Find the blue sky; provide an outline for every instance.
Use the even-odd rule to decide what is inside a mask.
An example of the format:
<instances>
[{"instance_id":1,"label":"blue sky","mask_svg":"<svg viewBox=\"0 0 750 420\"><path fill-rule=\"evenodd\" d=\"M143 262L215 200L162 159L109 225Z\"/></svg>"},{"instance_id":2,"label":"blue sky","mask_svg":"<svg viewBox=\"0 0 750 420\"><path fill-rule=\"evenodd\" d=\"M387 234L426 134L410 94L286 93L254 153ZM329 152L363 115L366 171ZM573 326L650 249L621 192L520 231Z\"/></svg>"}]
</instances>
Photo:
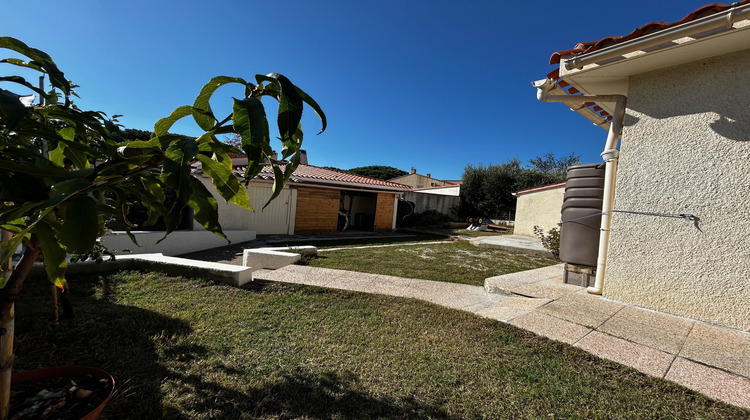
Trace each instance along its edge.
<instances>
[{"instance_id":1,"label":"blue sky","mask_svg":"<svg viewBox=\"0 0 750 420\"><path fill-rule=\"evenodd\" d=\"M708 2L691 0L576 2L433 1L216 1L2 0L3 25L0 34L17 38L50 54L71 81L79 85L79 107L124 115L120 120L125 127L151 130L154 123L180 105L191 104L202 86L214 75L229 75L252 80L257 73L281 72L316 99L328 116L329 129L315 137L320 125L311 109L302 120L310 164L346 168L370 165L386 165L446 179L459 179L466 165L501 163L516 156L524 162L549 152L558 155L579 154L583 162L597 162L607 133L560 104L538 103L531 81L539 79L555 68L547 63L552 52L571 48L578 42L590 41L613 35L624 35L651 21L675 22ZM212 104L217 111L229 112L232 96L241 96L242 92L226 86ZM185 123L172 130L193 136L199 133L197 126ZM15 70L4 65L2 75Z\"/></svg>"}]
</instances>

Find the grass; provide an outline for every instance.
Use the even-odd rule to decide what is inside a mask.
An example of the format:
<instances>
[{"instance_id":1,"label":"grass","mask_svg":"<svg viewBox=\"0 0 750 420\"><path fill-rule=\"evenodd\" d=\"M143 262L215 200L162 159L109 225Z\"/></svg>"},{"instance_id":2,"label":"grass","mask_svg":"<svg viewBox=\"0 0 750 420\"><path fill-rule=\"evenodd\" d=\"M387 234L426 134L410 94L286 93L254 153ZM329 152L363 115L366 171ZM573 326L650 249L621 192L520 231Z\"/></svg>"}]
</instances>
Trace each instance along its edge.
<instances>
[{"instance_id":1,"label":"grass","mask_svg":"<svg viewBox=\"0 0 750 420\"><path fill-rule=\"evenodd\" d=\"M239 289L195 279L183 279L154 273L124 272L107 276L70 279L76 318L49 326L49 283L42 280L31 282L18 300L16 316L16 369L80 363L105 369L116 377L116 393L105 411L106 419L143 418L325 418L348 419L387 418L489 418L498 419L593 418L747 418L750 411L720 403L682 387L597 358L571 346L549 340L498 322L414 300L287 285L270 285L263 288Z\"/></svg>"},{"instance_id":2,"label":"grass","mask_svg":"<svg viewBox=\"0 0 750 420\"><path fill-rule=\"evenodd\" d=\"M559 260L526 254L509 252L501 250L480 248L471 245L464 241L429 244L347 249L325 251L306 263L312 266L347 270L403 277L477 285L484 285L484 280L489 277L548 266L559 263Z\"/></svg>"},{"instance_id":3,"label":"grass","mask_svg":"<svg viewBox=\"0 0 750 420\"><path fill-rule=\"evenodd\" d=\"M451 240L445 236L426 233L403 236L389 237L351 238L335 239L316 239L291 241L287 243L283 242L274 242L271 246L287 246L292 247L306 245L310 245L315 246L321 249L347 246L394 244L407 242L444 241Z\"/></svg>"},{"instance_id":4,"label":"grass","mask_svg":"<svg viewBox=\"0 0 750 420\"><path fill-rule=\"evenodd\" d=\"M495 231L491 230L481 231L476 231L460 228L436 227L431 227L429 228L411 228L410 232L418 232L431 233L450 236L472 237L493 236L507 234L510 232L504 231Z\"/></svg>"}]
</instances>

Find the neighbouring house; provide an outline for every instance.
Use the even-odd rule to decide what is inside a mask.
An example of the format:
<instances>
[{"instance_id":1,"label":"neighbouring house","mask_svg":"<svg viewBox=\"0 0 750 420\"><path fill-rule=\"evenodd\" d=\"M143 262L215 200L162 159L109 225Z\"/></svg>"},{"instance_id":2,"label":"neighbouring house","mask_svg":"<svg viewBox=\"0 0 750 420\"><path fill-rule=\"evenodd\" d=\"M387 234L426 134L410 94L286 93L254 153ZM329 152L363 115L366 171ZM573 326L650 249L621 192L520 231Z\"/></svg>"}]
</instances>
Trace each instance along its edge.
<instances>
[{"instance_id":1,"label":"neighbouring house","mask_svg":"<svg viewBox=\"0 0 750 420\"><path fill-rule=\"evenodd\" d=\"M546 232L551 229L559 227L561 215L561 210L565 188L565 183L554 184L527 189L519 191L514 194L517 198L514 229L513 233L518 235L535 236L534 230L534 226L538 226Z\"/></svg>"},{"instance_id":2,"label":"neighbouring house","mask_svg":"<svg viewBox=\"0 0 750 420\"><path fill-rule=\"evenodd\" d=\"M431 174L422 175L417 173L416 169L412 168L409 174L393 178L388 181L409 186L416 188L425 188L460 184L460 181L448 181L436 179L431 177Z\"/></svg>"},{"instance_id":3,"label":"neighbouring house","mask_svg":"<svg viewBox=\"0 0 750 420\"><path fill-rule=\"evenodd\" d=\"M551 63L560 67L536 84L539 100L561 102L609 131L603 156L607 166L602 238L609 239L600 244L596 284L591 292L624 302L744 330L750 330L750 212L747 207L750 191L750 98L745 81L750 80L750 0L727 5L713 4L700 8L676 23L651 22L626 35L576 45L573 49L553 53Z\"/></svg>"},{"instance_id":4,"label":"neighbouring house","mask_svg":"<svg viewBox=\"0 0 750 420\"><path fill-rule=\"evenodd\" d=\"M273 172L266 168L250 183L248 190L255 212L248 214L242 209L228 204L220 205L220 221L222 225L226 223L254 230L259 234L333 233L338 231L356 229L366 231L392 231L395 227L397 206L399 197L411 188L406 185L304 164L300 164L279 196L264 209L262 208L270 196L273 179ZM236 170L239 177L244 170L243 162L238 160Z\"/></svg>"},{"instance_id":5,"label":"neighbouring house","mask_svg":"<svg viewBox=\"0 0 750 420\"><path fill-rule=\"evenodd\" d=\"M344 230L389 231L395 229L398 199L411 188L404 185L301 163L279 195L264 208L272 194L273 172L266 168L248 184L247 191L255 211L250 211L225 201L216 194L219 211L219 220L224 231L232 242L241 242L255 239L256 235L273 234L333 233ZM164 232L136 232L140 247L135 246L123 231L107 235L104 239L104 244L111 249L122 252L125 248L135 253L161 252L167 255L176 255L226 245L226 240L204 230L202 226L193 220L188 220L186 228L172 233L161 243L156 243L164 236ZM233 171L235 176L241 179L247 162L247 158L233 158ZM195 174L210 190L215 191L210 178L201 174L200 164L194 164Z\"/></svg>"}]
</instances>

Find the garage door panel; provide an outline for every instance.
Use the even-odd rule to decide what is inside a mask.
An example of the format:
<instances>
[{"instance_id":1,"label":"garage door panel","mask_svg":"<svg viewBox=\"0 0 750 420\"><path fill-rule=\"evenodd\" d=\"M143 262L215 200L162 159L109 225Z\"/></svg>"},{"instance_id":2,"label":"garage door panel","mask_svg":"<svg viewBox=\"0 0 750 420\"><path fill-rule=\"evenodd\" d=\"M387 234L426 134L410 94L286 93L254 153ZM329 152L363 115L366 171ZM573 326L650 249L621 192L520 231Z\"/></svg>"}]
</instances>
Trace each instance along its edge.
<instances>
[{"instance_id":1,"label":"garage door panel","mask_svg":"<svg viewBox=\"0 0 750 420\"><path fill-rule=\"evenodd\" d=\"M272 188L253 186L248 191L251 203L255 211L250 213L250 228L256 231L257 234L287 234L289 230L291 206L293 206L291 190L285 188L264 210L263 207L272 195Z\"/></svg>"}]
</instances>

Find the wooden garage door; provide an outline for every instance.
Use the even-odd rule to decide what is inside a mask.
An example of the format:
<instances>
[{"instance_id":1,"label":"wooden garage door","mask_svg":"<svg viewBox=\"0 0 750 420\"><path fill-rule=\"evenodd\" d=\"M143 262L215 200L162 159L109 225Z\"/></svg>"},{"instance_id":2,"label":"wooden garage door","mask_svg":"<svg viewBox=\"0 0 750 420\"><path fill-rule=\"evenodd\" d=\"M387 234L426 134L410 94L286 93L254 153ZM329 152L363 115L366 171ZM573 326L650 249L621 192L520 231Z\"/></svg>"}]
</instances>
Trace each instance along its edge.
<instances>
[{"instance_id":1,"label":"wooden garage door","mask_svg":"<svg viewBox=\"0 0 750 420\"><path fill-rule=\"evenodd\" d=\"M248 192L249 193L250 201L255 211L250 214L250 228L256 231L256 234L291 234L292 230L291 221L292 209L294 205L292 191L288 188L283 190L264 210L263 207L273 193L271 187L259 186L251 186Z\"/></svg>"}]
</instances>

